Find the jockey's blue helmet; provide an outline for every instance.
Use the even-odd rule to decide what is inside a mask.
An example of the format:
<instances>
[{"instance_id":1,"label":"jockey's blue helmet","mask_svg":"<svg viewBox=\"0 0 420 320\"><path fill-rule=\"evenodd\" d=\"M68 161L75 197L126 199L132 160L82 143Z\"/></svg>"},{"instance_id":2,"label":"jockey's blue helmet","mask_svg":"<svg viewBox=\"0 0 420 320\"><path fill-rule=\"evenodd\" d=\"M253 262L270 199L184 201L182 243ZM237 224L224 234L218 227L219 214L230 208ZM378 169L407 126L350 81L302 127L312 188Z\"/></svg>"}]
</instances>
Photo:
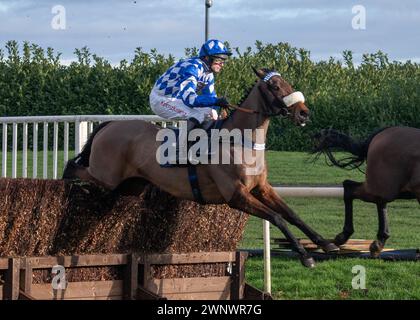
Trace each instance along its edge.
<instances>
[{"instance_id":1,"label":"jockey's blue helmet","mask_svg":"<svg viewBox=\"0 0 420 320\"><path fill-rule=\"evenodd\" d=\"M199 52L199 57L201 58L206 56L217 57L224 59L226 59L232 54L221 41L215 39L211 39L211 40L206 41L202 46Z\"/></svg>"}]
</instances>

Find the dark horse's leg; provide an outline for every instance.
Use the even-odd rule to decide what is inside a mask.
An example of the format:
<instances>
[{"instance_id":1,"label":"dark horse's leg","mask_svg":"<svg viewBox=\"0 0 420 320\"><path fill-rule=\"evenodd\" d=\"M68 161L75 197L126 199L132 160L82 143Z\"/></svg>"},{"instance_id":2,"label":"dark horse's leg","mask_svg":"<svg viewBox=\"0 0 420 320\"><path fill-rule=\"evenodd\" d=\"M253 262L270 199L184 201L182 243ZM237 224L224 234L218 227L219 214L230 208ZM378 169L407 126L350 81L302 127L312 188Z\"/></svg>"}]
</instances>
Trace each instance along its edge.
<instances>
[{"instance_id":1,"label":"dark horse's leg","mask_svg":"<svg viewBox=\"0 0 420 320\"><path fill-rule=\"evenodd\" d=\"M250 214L269 221L280 229L290 243L291 243L294 250L299 253L302 264L307 267L311 268L315 266L315 263L313 259L306 251L300 243L290 231L287 227L285 220L276 212L261 202L250 193L243 186L239 186L228 204L231 207L246 212Z\"/></svg>"},{"instance_id":2,"label":"dark horse's leg","mask_svg":"<svg viewBox=\"0 0 420 320\"><path fill-rule=\"evenodd\" d=\"M337 245L341 245L347 242L348 240L354 232L353 219L353 201L355 198L355 193L356 189L362 186L362 183L356 182L349 180L345 180L343 183L344 192L345 214L345 220L344 224L343 231L335 237L334 243Z\"/></svg>"},{"instance_id":3,"label":"dark horse's leg","mask_svg":"<svg viewBox=\"0 0 420 320\"><path fill-rule=\"evenodd\" d=\"M388 225L386 203L378 203L377 206L378 217L379 223L379 227L377 236L377 240L373 242L370 246L370 252L372 257L376 257L380 254L384 247L386 241L389 237L390 235Z\"/></svg>"},{"instance_id":4,"label":"dark horse's leg","mask_svg":"<svg viewBox=\"0 0 420 320\"><path fill-rule=\"evenodd\" d=\"M340 249L330 242L325 239L310 227L281 199L273 188L269 184L265 184L259 188L259 192L256 196L260 201L281 215L285 220L299 228L303 232L316 244L322 247L326 253L337 251Z\"/></svg>"},{"instance_id":5,"label":"dark horse's leg","mask_svg":"<svg viewBox=\"0 0 420 320\"><path fill-rule=\"evenodd\" d=\"M353 224L353 199L359 199L366 202L376 203L377 208L379 224L379 229L377 235L377 239L370 246L370 252L373 257L378 257L384 246L386 241L389 237L389 231L387 218L386 201L366 191L365 184L348 180L343 181L344 192L345 212L345 224L342 232L335 237L335 244L340 245L346 243L354 231Z\"/></svg>"},{"instance_id":6,"label":"dark horse's leg","mask_svg":"<svg viewBox=\"0 0 420 320\"><path fill-rule=\"evenodd\" d=\"M386 241L390 236L387 213L386 202L378 202L377 207L379 227L377 236L377 240L373 242L370 246L370 252L372 257L378 257L384 247ZM397 198L400 199L411 199L416 198L415 193L409 192L400 192Z\"/></svg>"}]
</instances>

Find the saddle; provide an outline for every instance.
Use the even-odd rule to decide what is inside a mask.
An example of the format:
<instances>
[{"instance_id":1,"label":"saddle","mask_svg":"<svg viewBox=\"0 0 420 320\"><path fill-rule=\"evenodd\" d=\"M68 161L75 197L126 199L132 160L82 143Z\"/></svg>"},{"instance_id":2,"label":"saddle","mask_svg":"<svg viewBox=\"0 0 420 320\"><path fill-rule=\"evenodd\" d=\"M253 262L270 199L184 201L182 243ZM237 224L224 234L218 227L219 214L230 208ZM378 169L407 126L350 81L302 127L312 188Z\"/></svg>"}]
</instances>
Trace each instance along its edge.
<instances>
[{"instance_id":1,"label":"saddle","mask_svg":"<svg viewBox=\"0 0 420 320\"><path fill-rule=\"evenodd\" d=\"M184 161L180 161L181 157L180 153L181 149L180 142L180 130L178 127L170 126L166 128L172 130L175 136L175 141L171 147L172 157L169 157L169 151L167 147L163 153L165 159L171 158L169 160L163 163L160 163L160 166L164 168L183 167L194 166L200 163L197 157L200 157L200 150L197 150L197 153L190 149L199 141L195 142L188 141L186 151L187 157ZM211 129L221 129L224 120L216 120L202 128L198 128L205 130L207 137L208 144L206 152L209 160L212 154L210 140L211 142ZM165 136L164 140L162 141L161 146L168 143L168 136Z\"/></svg>"},{"instance_id":2,"label":"saddle","mask_svg":"<svg viewBox=\"0 0 420 320\"><path fill-rule=\"evenodd\" d=\"M159 164L163 168L186 167L188 172L188 178L195 201L201 204L205 203L203 199L198 181L198 177L196 167L200 162L195 160L189 156L185 159L184 163L179 163L180 157L180 129L176 127L171 126L166 128L173 131L175 138L174 145L172 145L171 151L176 158L170 158L168 154L169 153L167 148L164 149L163 155L165 158L170 160ZM201 129L205 130L205 133L207 137L207 141L211 141L211 129L221 129L224 120L218 120L213 122ZM186 151L187 155L194 155L190 153L190 149L198 142L187 142L187 149ZM208 160L212 153L210 147L211 143L208 143L206 152L207 153ZM168 142L169 137L166 135L160 147L164 144ZM199 153L201 149L198 149L196 153L196 157L200 157Z\"/></svg>"}]
</instances>

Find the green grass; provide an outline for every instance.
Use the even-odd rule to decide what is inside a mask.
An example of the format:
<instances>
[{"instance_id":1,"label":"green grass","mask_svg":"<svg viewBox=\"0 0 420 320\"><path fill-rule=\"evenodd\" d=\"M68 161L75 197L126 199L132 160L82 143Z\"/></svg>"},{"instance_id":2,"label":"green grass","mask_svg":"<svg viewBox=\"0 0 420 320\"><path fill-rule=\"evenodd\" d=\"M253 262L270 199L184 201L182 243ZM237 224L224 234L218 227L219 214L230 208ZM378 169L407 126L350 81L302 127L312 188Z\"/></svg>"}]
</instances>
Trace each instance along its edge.
<instances>
[{"instance_id":1,"label":"green grass","mask_svg":"<svg viewBox=\"0 0 420 320\"><path fill-rule=\"evenodd\" d=\"M274 257L272 261L272 294L277 299L420 299L420 262L388 262L372 260L343 258L336 260L317 262L315 269L309 270L303 267L297 259ZM293 199L284 199L305 221L325 237L332 238L341 230L343 222L343 206L340 199ZM387 247L398 248L418 248L420 243L420 212L417 201L396 201L389 206L389 221L391 232L391 237L387 243ZM352 238L374 239L377 231L377 219L374 205L355 201L355 233ZM250 216L240 248L263 248L262 223L260 219ZM263 290L263 258L249 258L246 265L246 278L249 283ZM366 290L356 290L352 289L351 281L353 276L351 270L354 265L363 265L366 269ZM277 228L270 226L272 238L284 238ZM297 237L305 237L296 227L289 227Z\"/></svg>"},{"instance_id":2,"label":"green grass","mask_svg":"<svg viewBox=\"0 0 420 320\"><path fill-rule=\"evenodd\" d=\"M57 176L61 177L63 172L64 166L64 152L60 150L57 155ZM38 161L37 170L37 177L43 177L43 151L37 151L37 163ZM27 177L33 177L33 155L32 151L28 150L27 161ZM17 177L22 177L22 167L23 163L22 156L22 152L18 150L17 155ZM49 150L48 154L48 158L47 162L48 166L48 176L50 179L53 175L53 152ZM7 160L7 176L10 177L12 176L12 153L8 151ZM69 151L68 159L74 157L74 151Z\"/></svg>"},{"instance_id":3,"label":"green grass","mask_svg":"<svg viewBox=\"0 0 420 320\"><path fill-rule=\"evenodd\" d=\"M303 267L297 259L281 258L277 257L272 259L272 294L277 299L420 299L420 262L386 262L378 260L353 259L343 258L332 261L317 262L316 268L309 270ZM267 155L270 182L274 184L299 185L333 185L340 184L345 179L363 180L363 175L356 170L350 171L328 167L322 158L315 163L308 163L309 154L295 152L279 152L269 151ZM311 226L326 238L332 238L342 229L344 218L344 207L341 199L301 198L285 198L286 202ZM391 236L387 243L388 248L420 248L420 211L417 201L400 201L389 204L389 221ZM375 206L371 204L355 201L354 206L355 233L352 238L375 239L377 231L377 216ZM239 248L262 248L262 220L251 216ZM249 258L246 264L246 279L253 286L263 289L263 258ZM354 275L351 271L354 265L363 265L366 269L366 290L353 290L351 282ZM42 176L42 152L38 152L38 176ZM59 165L58 176L62 175L63 161L63 152L59 152ZM32 153L28 155L28 176L32 177ZM284 237L275 227L271 226L272 238ZM294 227L289 226L297 237L306 237ZM49 176L52 172L52 152L49 152ZM18 154L18 175L21 175L21 155ZM11 153L8 157L9 167L8 176L11 172ZM72 151L68 157L74 156Z\"/></svg>"},{"instance_id":4,"label":"green grass","mask_svg":"<svg viewBox=\"0 0 420 320\"><path fill-rule=\"evenodd\" d=\"M289 152L267 151L266 156L268 165L269 181L273 184L297 185L298 184L310 185L329 184L341 184L343 180L348 179L363 180L364 175L356 169L351 171L325 165L324 157L320 157L316 162L310 162L313 156L308 153L298 152ZM338 157L340 157L341 153L338 153Z\"/></svg>"},{"instance_id":5,"label":"green grass","mask_svg":"<svg viewBox=\"0 0 420 320\"><path fill-rule=\"evenodd\" d=\"M420 299L420 273L419 262L399 262L377 261L362 259L342 259L320 263L313 269L303 268L297 259L273 258L271 266L272 270L272 294L275 299L392 299ZM246 280L256 287L263 288L263 266L259 258L249 258L246 265ZM366 289L352 289L352 279L355 275L351 271L354 265L364 266L366 270Z\"/></svg>"},{"instance_id":6,"label":"green grass","mask_svg":"<svg viewBox=\"0 0 420 320\"><path fill-rule=\"evenodd\" d=\"M275 299L420 299L420 262L389 262L374 260L341 258L337 260L318 262L316 267L310 270L303 267L297 259L273 257L271 266L272 272L272 294ZM350 171L328 167L322 159L313 164L307 163L308 155L303 153L289 152L268 152L269 180L275 184L340 184L345 178L363 182L363 174L356 170ZM344 220L344 206L341 199L301 198L284 198L290 207L306 222L326 238L332 238L341 231ZM391 236L387 243L387 247L398 248L420 248L420 211L417 201L409 200L398 200L389 205L389 221ZM378 225L375 205L358 201L354 201L354 212L355 233L351 238L375 239ZM262 220L251 216L239 248L263 248ZM263 259L254 257L249 259L246 264L246 280L257 288L263 289ZM352 268L355 264L366 267L366 290L352 289ZM272 238L285 238L276 228L271 226ZM305 237L301 231L290 225L293 233L298 237Z\"/></svg>"}]
</instances>

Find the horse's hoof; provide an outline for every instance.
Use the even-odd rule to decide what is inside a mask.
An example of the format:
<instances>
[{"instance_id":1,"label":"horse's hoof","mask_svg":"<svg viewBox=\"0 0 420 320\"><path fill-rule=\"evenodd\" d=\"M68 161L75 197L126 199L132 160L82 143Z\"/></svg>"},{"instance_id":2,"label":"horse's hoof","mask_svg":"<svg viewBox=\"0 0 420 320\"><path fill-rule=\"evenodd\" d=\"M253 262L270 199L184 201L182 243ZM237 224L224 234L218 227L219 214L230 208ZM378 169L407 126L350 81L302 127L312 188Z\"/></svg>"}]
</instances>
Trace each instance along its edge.
<instances>
[{"instance_id":1,"label":"horse's hoof","mask_svg":"<svg viewBox=\"0 0 420 320\"><path fill-rule=\"evenodd\" d=\"M314 268L315 266L315 262L313 258L311 257L300 257L302 265L308 268Z\"/></svg>"},{"instance_id":2,"label":"horse's hoof","mask_svg":"<svg viewBox=\"0 0 420 320\"><path fill-rule=\"evenodd\" d=\"M370 249L370 253L371 257L375 258L379 257L380 254L383 248L383 245L378 241L376 240L372 242L369 248Z\"/></svg>"},{"instance_id":3,"label":"horse's hoof","mask_svg":"<svg viewBox=\"0 0 420 320\"><path fill-rule=\"evenodd\" d=\"M350 236L348 236L343 233L341 233L337 235L334 240L334 244L338 246L340 246L344 244L348 241L349 237Z\"/></svg>"},{"instance_id":4,"label":"horse's hoof","mask_svg":"<svg viewBox=\"0 0 420 320\"><path fill-rule=\"evenodd\" d=\"M326 253L335 253L339 251L340 251L339 247L337 247L334 243L330 242L322 246L323 251Z\"/></svg>"}]
</instances>

